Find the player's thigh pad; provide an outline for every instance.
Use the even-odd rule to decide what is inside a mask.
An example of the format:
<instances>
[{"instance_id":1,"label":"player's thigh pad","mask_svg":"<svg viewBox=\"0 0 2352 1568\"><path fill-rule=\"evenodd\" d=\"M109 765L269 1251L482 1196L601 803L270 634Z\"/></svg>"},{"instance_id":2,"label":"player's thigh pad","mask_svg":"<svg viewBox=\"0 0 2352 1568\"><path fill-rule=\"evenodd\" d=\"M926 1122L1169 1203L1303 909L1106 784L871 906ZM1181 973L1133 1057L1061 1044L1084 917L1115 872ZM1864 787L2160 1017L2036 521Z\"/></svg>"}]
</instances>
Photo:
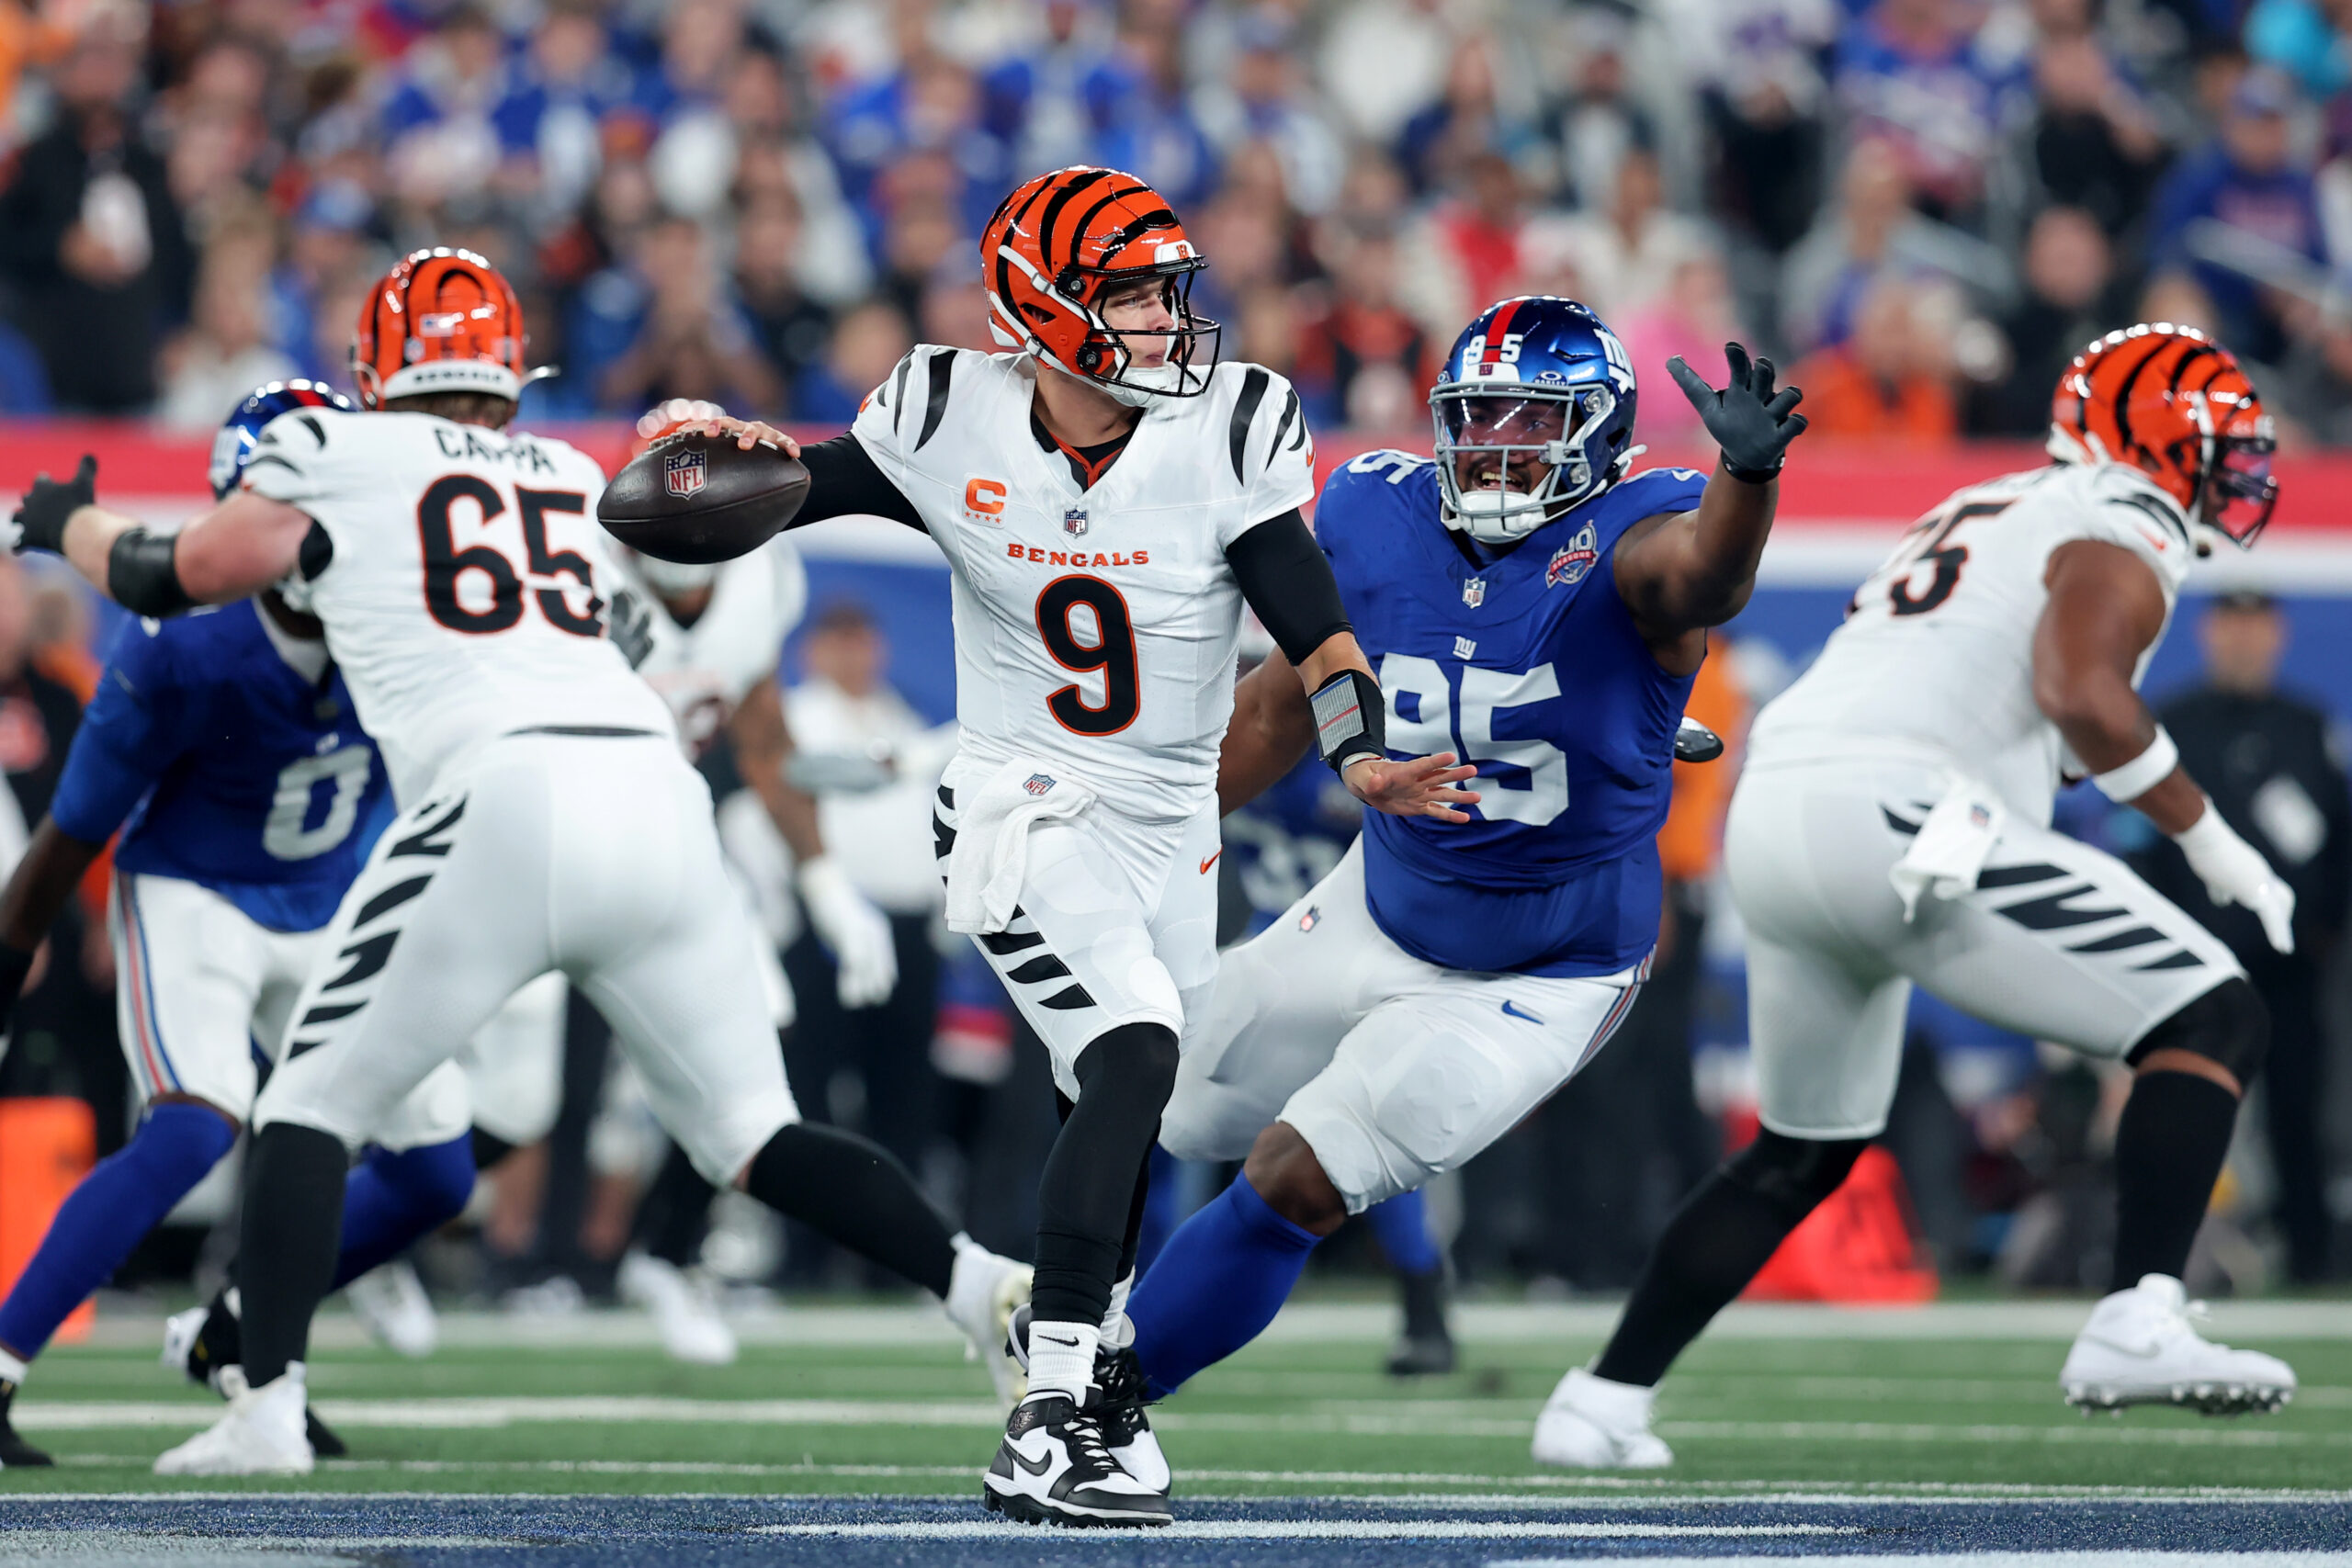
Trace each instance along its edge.
<instances>
[{"instance_id":1,"label":"player's thigh pad","mask_svg":"<svg viewBox=\"0 0 2352 1568\"><path fill-rule=\"evenodd\" d=\"M1295 1093L1328 1066L1341 1040L1402 972L1438 972L1399 949L1374 923L1365 906L1361 840L1329 874L1261 933L1221 955L1212 999L1187 1036L1174 1091L1164 1114L1160 1143L1182 1158L1222 1160L1241 1159Z\"/></svg>"},{"instance_id":2,"label":"player's thigh pad","mask_svg":"<svg viewBox=\"0 0 2352 1568\"><path fill-rule=\"evenodd\" d=\"M1757 1080L1761 1124L1786 1136L1818 1140L1873 1137L1883 1131L1894 1097L1912 985L1906 978L1877 969L1859 977L1841 959L1815 949L1783 944L1749 932L1746 956L1751 1059Z\"/></svg>"},{"instance_id":3,"label":"player's thigh pad","mask_svg":"<svg viewBox=\"0 0 2352 1568\"><path fill-rule=\"evenodd\" d=\"M1087 1046L1114 1027L1156 1022L1183 1036L1187 994L1204 1006L1216 970L1214 939L1215 860L1218 849L1213 810L1182 823L1145 823L1125 818L1099 805L1072 820L1040 824L1029 829L1024 873L1015 914L1004 931L973 938L1049 1053L1057 1089L1073 1099L1080 1091L1073 1066ZM957 821L951 791L943 786L934 816L942 874ZM1164 956L1153 934L1156 924L1170 938Z\"/></svg>"},{"instance_id":4,"label":"player's thigh pad","mask_svg":"<svg viewBox=\"0 0 2352 1568\"><path fill-rule=\"evenodd\" d=\"M1440 972L1435 979L1419 978L1371 1009L1342 1039L1329 1066L1291 1097L1278 1118L1300 1133L1352 1214L1473 1159L1558 1089L1607 1042L1634 1002L1647 964L1617 976L1596 978L1555 978Z\"/></svg>"},{"instance_id":5,"label":"player's thigh pad","mask_svg":"<svg viewBox=\"0 0 2352 1568\"><path fill-rule=\"evenodd\" d=\"M331 923L317 967L303 993L283 1058L254 1109L255 1126L284 1121L334 1133L354 1145L375 1140L425 1078L452 1057L520 986L549 968L553 852L559 843L565 856L595 852L593 840L555 837L559 809L576 780L538 755L545 743L494 742L458 767L432 795L401 815L384 832Z\"/></svg>"},{"instance_id":6,"label":"player's thigh pad","mask_svg":"<svg viewBox=\"0 0 2352 1568\"><path fill-rule=\"evenodd\" d=\"M655 1113L708 1180L727 1186L780 1128L798 1121L759 966L760 934L723 865L707 786L673 750L652 741L568 742L571 745L612 745L617 754L594 773L571 779L555 819L567 852L554 867L555 949L560 964L610 1023Z\"/></svg>"},{"instance_id":7,"label":"player's thigh pad","mask_svg":"<svg viewBox=\"0 0 2352 1568\"><path fill-rule=\"evenodd\" d=\"M272 977L282 939L254 922L226 898L190 881L127 872L118 876L109 908L110 933L117 956L119 1028L136 1089L142 1103L164 1092L196 1096L242 1120L253 1106L257 1076L251 1045L257 1007Z\"/></svg>"},{"instance_id":8,"label":"player's thigh pad","mask_svg":"<svg viewBox=\"0 0 2352 1568\"><path fill-rule=\"evenodd\" d=\"M473 1124L519 1148L537 1142L550 1132L560 1111L568 986L562 975L550 972L523 986L468 1043L459 1059L470 1093Z\"/></svg>"}]
</instances>

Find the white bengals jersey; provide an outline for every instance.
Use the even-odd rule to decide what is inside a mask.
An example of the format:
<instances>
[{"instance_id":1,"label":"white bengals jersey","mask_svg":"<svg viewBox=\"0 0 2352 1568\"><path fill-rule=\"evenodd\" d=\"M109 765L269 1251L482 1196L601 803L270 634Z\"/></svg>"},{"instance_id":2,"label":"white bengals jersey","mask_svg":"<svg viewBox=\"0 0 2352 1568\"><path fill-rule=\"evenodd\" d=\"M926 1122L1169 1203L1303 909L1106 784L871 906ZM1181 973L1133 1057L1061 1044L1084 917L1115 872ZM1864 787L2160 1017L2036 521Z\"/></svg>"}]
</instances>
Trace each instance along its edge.
<instances>
[{"instance_id":1,"label":"white bengals jersey","mask_svg":"<svg viewBox=\"0 0 2352 1568\"><path fill-rule=\"evenodd\" d=\"M749 693L763 680L777 675L784 641L804 615L808 595L807 574L797 551L781 536L718 569L709 604L690 626L682 626L623 553L622 570L651 611L652 647L637 671L670 704L689 755L699 755Z\"/></svg>"},{"instance_id":2,"label":"white bengals jersey","mask_svg":"<svg viewBox=\"0 0 2352 1568\"><path fill-rule=\"evenodd\" d=\"M1033 754L1066 761L1115 810L1139 819L1189 819L1213 793L1220 743L1231 714L1243 598L1224 553L1249 528L1306 504L1313 496L1313 451L1297 396L1283 378L1256 365L1220 364L1201 396L1150 401L1123 453L1092 487L1081 489L1066 457L1042 448L1030 425L1035 368L1029 358L922 345L865 402L853 428L858 441L919 513L952 567L962 750L984 763Z\"/></svg>"},{"instance_id":3,"label":"white bengals jersey","mask_svg":"<svg viewBox=\"0 0 2352 1568\"><path fill-rule=\"evenodd\" d=\"M383 755L397 801L404 807L426 796L442 768L480 743L517 730L548 727L605 727L671 731L669 710L606 638L603 610L616 578L594 512L605 477L595 462L563 442L460 424L425 414L303 409L282 415L263 431L243 488L300 508L320 525L289 588L323 622L329 650L349 686L358 716Z\"/></svg>"},{"instance_id":4,"label":"white bengals jersey","mask_svg":"<svg viewBox=\"0 0 2352 1568\"><path fill-rule=\"evenodd\" d=\"M1915 525L1893 555L1856 592L1847 619L1805 673L1758 715L1748 743L1748 766L1764 766L1831 755L1928 754L1995 788L2018 816L2046 827L2063 772L2082 772L2033 698L2033 640L2048 597L2045 576L2050 557L2061 544L2086 539L2116 545L2142 558L2157 576L2169 617L2194 553L2183 513L2168 493L2133 468L2102 465L2052 465L1960 491ZM2157 645L2152 643L2133 676L2135 687Z\"/></svg>"}]
</instances>

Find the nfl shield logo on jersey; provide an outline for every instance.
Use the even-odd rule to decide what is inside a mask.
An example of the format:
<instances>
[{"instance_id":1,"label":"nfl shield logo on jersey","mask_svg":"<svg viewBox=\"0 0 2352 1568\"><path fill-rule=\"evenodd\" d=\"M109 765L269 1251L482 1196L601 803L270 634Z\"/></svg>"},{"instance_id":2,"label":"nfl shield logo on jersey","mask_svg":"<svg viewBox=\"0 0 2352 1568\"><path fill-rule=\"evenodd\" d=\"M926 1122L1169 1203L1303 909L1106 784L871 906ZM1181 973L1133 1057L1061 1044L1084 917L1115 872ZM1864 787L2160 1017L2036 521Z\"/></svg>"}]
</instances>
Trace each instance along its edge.
<instances>
[{"instance_id":1,"label":"nfl shield logo on jersey","mask_svg":"<svg viewBox=\"0 0 2352 1568\"><path fill-rule=\"evenodd\" d=\"M1083 536L1089 529L1089 515L1086 509L1079 507L1066 509L1063 525L1066 534L1073 537Z\"/></svg>"},{"instance_id":2,"label":"nfl shield logo on jersey","mask_svg":"<svg viewBox=\"0 0 2352 1568\"><path fill-rule=\"evenodd\" d=\"M1053 787L1056 782L1051 776L1041 773L1036 773L1030 776L1024 783L1024 790L1033 796L1042 796Z\"/></svg>"},{"instance_id":3,"label":"nfl shield logo on jersey","mask_svg":"<svg viewBox=\"0 0 2352 1568\"><path fill-rule=\"evenodd\" d=\"M1546 586L1575 585L1588 574L1598 559L1595 529L1588 523L1569 542L1555 552L1547 564Z\"/></svg>"},{"instance_id":4,"label":"nfl shield logo on jersey","mask_svg":"<svg viewBox=\"0 0 2352 1568\"><path fill-rule=\"evenodd\" d=\"M704 451L696 449L670 454L664 459L664 481L667 494L681 499L691 498L705 488L707 478L707 457Z\"/></svg>"},{"instance_id":5,"label":"nfl shield logo on jersey","mask_svg":"<svg viewBox=\"0 0 2352 1568\"><path fill-rule=\"evenodd\" d=\"M1462 592L1462 598L1464 605L1471 608L1477 608L1482 604L1486 594L1487 584L1482 577L1474 577L1464 581Z\"/></svg>"}]
</instances>

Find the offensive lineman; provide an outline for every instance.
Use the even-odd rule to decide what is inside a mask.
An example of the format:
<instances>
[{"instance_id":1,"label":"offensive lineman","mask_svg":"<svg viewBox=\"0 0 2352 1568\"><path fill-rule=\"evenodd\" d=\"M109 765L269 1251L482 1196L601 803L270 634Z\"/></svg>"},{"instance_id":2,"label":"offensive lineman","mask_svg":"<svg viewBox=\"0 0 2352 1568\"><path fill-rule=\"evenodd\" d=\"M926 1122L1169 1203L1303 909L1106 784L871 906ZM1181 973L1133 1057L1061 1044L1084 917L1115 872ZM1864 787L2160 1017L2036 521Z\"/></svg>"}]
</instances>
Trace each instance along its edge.
<instances>
[{"instance_id":1,"label":"offensive lineman","mask_svg":"<svg viewBox=\"0 0 2352 1568\"><path fill-rule=\"evenodd\" d=\"M2232 355L2194 330L2160 323L2109 333L2075 360L2055 389L2049 466L1962 491L1920 522L1867 583L1815 664L1758 717L1727 822L1724 866L1747 931L1750 1016L1762 1132L1688 1199L1659 1241L1600 1359L1565 1377L1537 1424L1535 1458L1590 1468L1665 1466L1673 1455L1648 1427L1654 1387L1679 1354L1846 1174L1885 1122L1895 1087L1905 1008L1914 984L1996 1024L2137 1069L2115 1141L2120 1202L2111 1282L2059 1374L2066 1401L2088 1407L2169 1402L2220 1415L2275 1408L2292 1395L2294 1373L2273 1357L2208 1343L2190 1326L2180 1276L2229 1144L2239 1098L2267 1049L2267 1019L2230 950L2112 857L2050 829L2054 790L2070 774L2139 809L2179 844L2216 903L2245 905L2282 952L2291 944L2292 892L2212 808L2136 692L2191 563L2219 534L2249 546L2275 504L2271 422Z\"/></svg>"},{"instance_id":2,"label":"offensive lineman","mask_svg":"<svg viewBox=\"0 0 2352 1568\"><path fill-rule=\"evenodd\" d=\"M1155 1398L1250 1340L1274 1317L1315 1245L1347 1218L1468 1161L1550 1096L1605 1043L1638 993L1657 933L1663 882L1654 840L1668 808L1678 728L1712 627L1745 606L1774 514L1785 449L1805 427L1795 388L1774 392L1772 366L1728 344L1729 386L1717 392L1679 358L1668 367L1723 450L1712 477L1676 468L1633 473L1636 380L1622 344L1585 306L1540 296L1496 303L1463 331L1431 394L1436 460L1390 449L1364 454L1330 479L1317 512L1317 533L1385 692L1392 749L1454 747L1481 776L1476 818L1458 829L1374 817L1336 869L1227 961L1203 1039L1184 1059L1162 1141L1180 1156L1245 1162L1240 1177L1181 1227L1134 1295L1136 1366ZM1218 783L1228 806L1264 788L1304 748L1308 720L1281 671L1266 667L1244 681Z\"/></svg>"},{"instance_id":3,"label":"offensive lineman","mask_svg":"<svg viewBox=\"0 0 2352 1568\"><path fill-rule=\"evenodd\" d=\"M602 471L564 443L504 434L525 382L523 326L512 289L490 264L468 251L414 252L371 289L357 326L354 365L368 413L297 410L266 427L237 493L175 536L159 536L92 502L90 463L72 483L38 482L17 515L23 545L57 550L128 609L161 616L288 581L315 613L401 807L328 926L327 950L295 1005L285 1060L257 1100L242 1234L243 1362L249 1383L220 1423L159 1459L161 1473L307 1473L314 1460L301 1427L308 1323L331 1276L347 1156L524 982L560 969L614 1024L658 1112L712 1181L729 1181L934 1292L983 1351L1001 1331L1018 1267L954 1239L900 1166L859 1138L798 1122L770 1028L748 920L721 865L707 789L682 757L669 710L607 638L604 595L613 573L591 515Z\"/></svg>"},{"instance_id":4,"label":"offensive lineman","mask_svg":"<svg viewBox=\"0 0 2352 1568\"><path fill-rule=\"evenodd\" d=\"M1216 325L1192 314L1188 296L1203 260L1162 197L1129 175L1080 166L1034 178L1008 196L983 231L979 261L1001 355L921 345L866 401L850 434L803 450L766 426L725 421L744 446L764 437L805 460L813 483L796 522L867 513L926 530L947 556L954 576L960 749L938 792L937 836L951 928L972 934L1048 1049L1069 1113L1042 1179L1027 1394L984 1481L987 1506L1032 1522L1152 1526L1170 1522L1166 1475L1133 1476L1114 1459L1097 1418L1096 1353L1125 1339L1125 1303L1147 1160L1177 1068L1180 1035L1203 1014L1216 966L1216 748L1230 714L1242 603L1256 611L1315 697L1320 752L1359 798L1381 810L1460 820L1459 770L1443 755L1398 764L1385 760L1379 696L1300 509L1312 496L1312 447L1295 392L1262 367L1214 363Z\"/></svg>"}]
</instances>

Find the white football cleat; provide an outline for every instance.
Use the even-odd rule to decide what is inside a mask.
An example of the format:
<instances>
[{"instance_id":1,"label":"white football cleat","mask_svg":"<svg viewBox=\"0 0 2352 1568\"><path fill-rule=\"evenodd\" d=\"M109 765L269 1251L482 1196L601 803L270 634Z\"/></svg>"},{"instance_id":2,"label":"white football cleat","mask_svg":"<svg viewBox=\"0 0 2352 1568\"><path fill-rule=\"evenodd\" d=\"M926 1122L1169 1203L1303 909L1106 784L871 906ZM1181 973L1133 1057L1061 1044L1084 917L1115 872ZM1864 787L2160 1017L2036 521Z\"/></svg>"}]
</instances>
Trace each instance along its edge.
<instances>
[{"instance_id":1,"label":"white football cleat","mask_svg":"<svg viewBox=\"0 0 2352 1568\"><path fill-rule=\"evenodd\" d=\"M437 1347L438 1325L436 1313L413 1266L405 1259L396 1259L356 1278L345 1288L346 1303L377 1342L401 1356L421 1359L431 1355Z\"/></svg>"},{"instance_id":2,"label":"white football cleat","mask_svg":"<svg viewBox=\"0 0 2352 1568\"><path fill-rule=\"evenodd\" d=\"M1026 1390L1026 1366L1015 1359L1007 1341L1012 1314L1030 1300L1032 1268L995 1254L959 1235L957 1240L949 1292L943 1303L946 1316L967 1337L967 1359L977 1358L987 1367L996 1393L1008 1410L1023 1397Z\"/></svg>"},{"instance_id":3,"label":"white football cleat","mask_svg":"<svg viewBox=\"0 0 2352 1568\"><path fill-rule=\"evenodd\" d=\"M665 1350L674 1359L691 1364L718 1366L731 1364L739 1355L736 1336L720 1315L707 1279L691 1274L666 1261L638 1250L625 1256L616 1280L620 1298L652 1314Z\"/></svg>"},{"instance_id":4,"label":"white football cleat","mask_svg":"<svg viewBox=\"0 0 2352 1568\"><path fill-rule=\"evenodd\" d=\"M1173 1521L1167 1495L1130 1474L1110 1454L1096 1419L1064 1393L1044 1392L1023 1400L1012 1412L997 1455L984 1477L985 1506L1022 1522L1072 1528L1131 1528L1166 1526Z\"/></svg>"},{"instance_id":5,"label":"white football cleat","mask_svg":"<svg viewBox=\"0 0 2352 1568\"><path fill-rule=\"evenodd\" d=\"M2065 1402L2089 1412L2095 1408L2114 1411L2138 1404L2170 1404L2217 1416L2275 1411L2290 1401L2298 1386L2294 1371L2279 1359L2259 1352L2237 1349L2202 1338L2192 1322L2206 1315L2204 1303L2188 1303L2180 1280L2148 1273L2133 1288L2103 1297L2069 1350L2059 1379Z\"/></svg>"},{"instance_id":6,"label":"white football cleat","mask_svg":"<svg viewBox=\"0 0 2352 1568\"><path fill-rule=\"evenodd\" d=\"M1644 1469L1669 1467L1675 1459L1670 1449L1649 1429L1655 1388L1601 1380L1581 1367L1566 1374L1538 1417L1532 1442L1532 1456L1539 1463L1579 1469Z\"/></svg>"},{"instance_id":7,"label":"white football cleat","mask_svg":"<svg viewBox=\"0 0 2352 1568\"><path fill-rule=\"evenodd\" d=\"M305 1433L306 1394L303 1363L295 1362L277 1379L260 1388L240 1388L223 1416L210 1427L163 1454L154 1461L153 1472L164 1475L300 1475L311 1473L316 1460Z\"/></svg>"}]
</instances>

